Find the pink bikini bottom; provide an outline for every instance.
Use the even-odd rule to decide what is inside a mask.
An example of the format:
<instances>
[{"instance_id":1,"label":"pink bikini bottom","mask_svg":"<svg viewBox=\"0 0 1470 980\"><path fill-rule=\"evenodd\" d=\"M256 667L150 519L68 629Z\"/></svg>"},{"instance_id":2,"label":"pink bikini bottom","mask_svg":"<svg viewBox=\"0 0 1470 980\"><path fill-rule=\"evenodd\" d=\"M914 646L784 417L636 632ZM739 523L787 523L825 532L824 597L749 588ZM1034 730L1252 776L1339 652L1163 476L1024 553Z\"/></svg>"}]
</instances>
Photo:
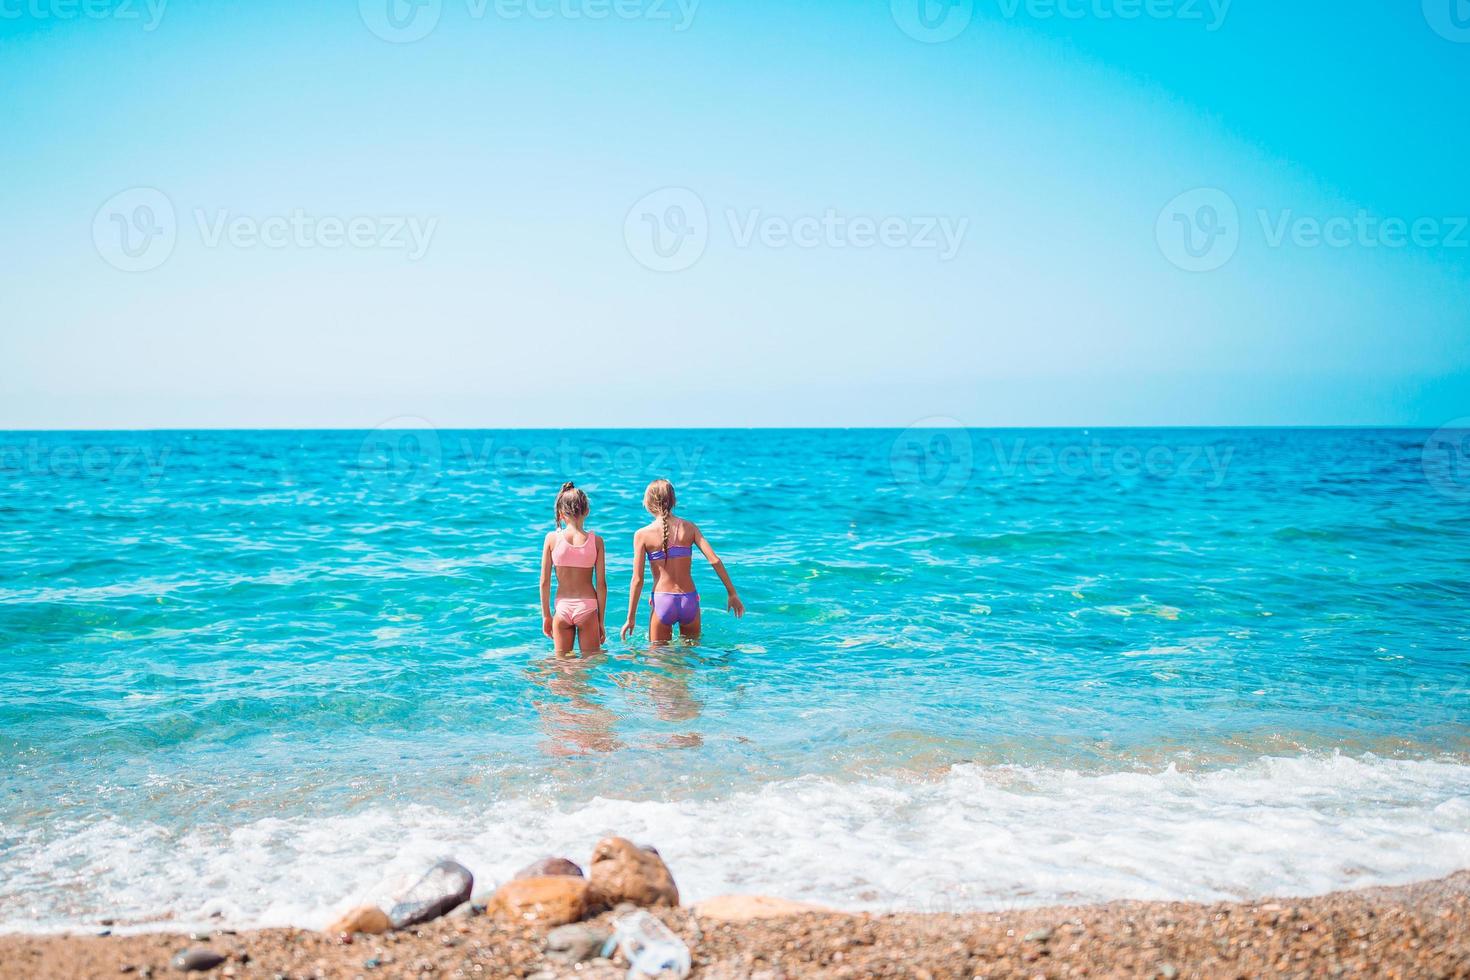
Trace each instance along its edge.
<instances>
[{"instance_id":1,"label":"pink bikini bottom","mask_svg":"<svg viewBox=\"0 0 1470 980\"><path fill-rule=\"evenodd\" d=\"M577 629L596 624L598 620L598 607L596 598L558 598L555 603L555 618Z\"/></svg>"}]
</instances>

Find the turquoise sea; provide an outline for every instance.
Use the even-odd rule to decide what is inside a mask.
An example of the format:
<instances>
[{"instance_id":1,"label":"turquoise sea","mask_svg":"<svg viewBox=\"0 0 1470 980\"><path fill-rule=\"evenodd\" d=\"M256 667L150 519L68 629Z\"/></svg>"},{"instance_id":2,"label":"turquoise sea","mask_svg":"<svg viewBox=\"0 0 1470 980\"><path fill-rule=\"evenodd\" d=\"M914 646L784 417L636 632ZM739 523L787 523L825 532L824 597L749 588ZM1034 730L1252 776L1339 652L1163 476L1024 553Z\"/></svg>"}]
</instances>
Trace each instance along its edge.
<instances>
[{"instance_id":1,"label":"turquoise sea","mask_svg":"<svg viewBox=\"0 0 1470 980\"><path fill-rule=\"evenodd\" d=\"M0 433L0 930L87 927L104 915L138 928L157 921L311 925L445 853L490 881L547 852L584 859L596 837L614 831L658 845L690 900L724 892L765 892L852 908L994 908L1062 901L1303 893L1436 876L1470 862L1470 455L1470 443L1410 430L992 430L447 431L404 420L371 432ZM722 554L749 610L740 622L725 614L718 581L696 562L706 612L703 642L660 649L617 641L644 484L664 475ZM598 658L557 661L539 630L537 563L557 487L568 478L589 491L592 528L608 538L613 640Z\"/></svg>"}]
</instances>

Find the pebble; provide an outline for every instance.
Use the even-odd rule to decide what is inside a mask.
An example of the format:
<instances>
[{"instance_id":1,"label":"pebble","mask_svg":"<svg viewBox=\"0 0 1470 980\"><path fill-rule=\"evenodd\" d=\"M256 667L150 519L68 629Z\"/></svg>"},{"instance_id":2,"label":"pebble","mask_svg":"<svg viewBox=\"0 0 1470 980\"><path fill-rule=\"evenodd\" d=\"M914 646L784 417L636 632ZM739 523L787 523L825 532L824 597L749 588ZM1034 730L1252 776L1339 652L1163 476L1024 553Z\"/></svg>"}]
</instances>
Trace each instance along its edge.
<instances>
[{"instance_id":1,"label":"pebble","mask_svg":"<svg viewBox=\"0 0 1470 980\"><path fill-rule=\"evenodd\" d=\"M1166 980L1174 980L1178 975L1178 969L1171 963L1163 963L1159 968L1159 975Z\"/></svg>"},{"instance_id":2,"label":"pebble","mask_svg":"<svg viewBox=\"0 0 1470 980\"><path fill-rule=\"evenodd\" d=\"M640 906L679 906L679 892L670 871L655 849L636 845L625 838L609 837L600 841L594 850L588 874L588 904L591 909L615 908L625 902Z\"/></svg>"},{"instance_id":3,"label":"pebble","mask_svg":"<svg viewBox=\"0 0 1470 980\"><path fill-rule=\"evenodd\" d=\"M435 864L421 879L399 898L388 914L394 929L401 929L436 919L469 900L473 890L473 875L467 868L455 861L446 859Z\"/></svg>"},{"instance_id":4,"label":"pebble","mask_svg":"<svg viewBox=\"0 0 1470 980\"><path fill-rule=\"evenodd\" d=\"M225 961L225 957L213 950L195 948L179 951L170 962L174 969L186 972L210 970L218 966Z\"/></svg>"},{"instance_id":5,"label":"pebble","mask_svg":"<svg viewBox=\"0 0 1470 980\"><path fill-rule=\"evenodd\" d=\"M502 920L552 927L576 922L583 918L588 908L588 883L583 879L571 876L548 876L535 878L517 879L505 883L490 897L488 914Z\"/></svg>"},{"instance_id":6,"label":"pebble","mask_svg":"<svg viewBox=\"0 0 1470 980\"><path fill-rule=\"evenodd\" d=\"M512 878L518 879L553 876L563 876L584 877L583 869L575 863L563 857L548 857L537 861L519 870Z\"/></svg>"},{"instance_id":7,"label":"pebble","mask_svg":"<svg viewBox=\"0 0 1470 980\"><path fill-rule=\"evenodd\" d=\"M363 906L349 911L325 929L328 934L335 935L356 933L381 934L388 932L392 927L388 915L376 906Z\"/></svg>"},{"instance_id":8,"label":"pebble","mask_svg":"<svg viewBox=\"0 0 1470 980\"><path fill-rule=\"evenodd\" d=\"M577 923L560 926L549 931L546 938L546 948L548 958L567 964L577 963L594 958L598 955L611 935L609 931L590 924Z\"/></svg>"},{"instance_id":9,"label":"pebble","mask_svg":"<svg viewBox=\"0 0 1470 980\"><path fill-rule=\"evenodd\" d=\"M1029 942L1047 942L1052 938L1053 930L1049 928L1041 928L1028 933L1024 937L1024 941Z\"/></svg>"}]
</instances>

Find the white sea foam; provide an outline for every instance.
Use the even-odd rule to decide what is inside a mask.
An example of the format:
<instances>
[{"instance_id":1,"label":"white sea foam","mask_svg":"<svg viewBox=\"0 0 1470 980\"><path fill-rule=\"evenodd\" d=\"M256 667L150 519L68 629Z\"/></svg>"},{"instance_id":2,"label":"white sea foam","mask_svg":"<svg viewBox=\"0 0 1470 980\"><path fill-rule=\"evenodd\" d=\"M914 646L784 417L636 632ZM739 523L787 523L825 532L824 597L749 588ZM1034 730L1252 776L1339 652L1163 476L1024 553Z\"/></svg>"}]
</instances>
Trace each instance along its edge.
<instances>
[{"instance_id":1,"label":"white sea foam","mask_svg":"<svg viewBox=\"0 0 1470 980\"><path fill-rule=\"evenodd\" d=\"M854 783L807 776L720 798L666 802L599 799L567 809L539 799L502 800L461 812L416 805L333 816L279 817L178 832L116 818L19 834L0 828L0 929L41 930L91 926L101 916L182 928L209 921L237 926L292 924L319 928L336 911L380 896L442 855L452 855L473 869L484 889L538 856L561 853L583 861L596 837L615 832L659 846L688 901L726 892L766 893L853 909L990 909L1128 898L1206 900L1320 893L1341 888L1410 882L1470 867L1470 767L1457 762L1316 757L1262 759L1248 766L1207 772L1081 773L1042 768L961 766L929 782L888 776Z\"/></svg>"}]
</instances>

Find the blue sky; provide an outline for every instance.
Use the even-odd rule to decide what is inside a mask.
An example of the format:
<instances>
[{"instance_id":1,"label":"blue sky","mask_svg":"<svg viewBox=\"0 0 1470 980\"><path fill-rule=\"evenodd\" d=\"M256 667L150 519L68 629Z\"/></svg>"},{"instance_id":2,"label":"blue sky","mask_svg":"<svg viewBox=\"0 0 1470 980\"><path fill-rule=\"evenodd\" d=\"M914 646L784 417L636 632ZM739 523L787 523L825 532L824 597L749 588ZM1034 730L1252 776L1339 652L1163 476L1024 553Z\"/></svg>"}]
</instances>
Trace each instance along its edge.
<instances>
[{"instance_id":1,"label":"blue sky","mask_svg":"<svg viewBox=\"0 0 1470 980\"><path fill-rule=\"evenodd\" d=\"M1156 0L966 0L918 9L908 1L777 3L719 0L390 0L312 3L133 0L4 0L0 6L0 202L8 219L0 272L0 427L371 426L402 417L441 426L726 425L897 425L944 417L972 425L1281 424L1438 424L1470 413L1470 103L1470 11L1435 4Z\"/></svg>"}]
</instances>

